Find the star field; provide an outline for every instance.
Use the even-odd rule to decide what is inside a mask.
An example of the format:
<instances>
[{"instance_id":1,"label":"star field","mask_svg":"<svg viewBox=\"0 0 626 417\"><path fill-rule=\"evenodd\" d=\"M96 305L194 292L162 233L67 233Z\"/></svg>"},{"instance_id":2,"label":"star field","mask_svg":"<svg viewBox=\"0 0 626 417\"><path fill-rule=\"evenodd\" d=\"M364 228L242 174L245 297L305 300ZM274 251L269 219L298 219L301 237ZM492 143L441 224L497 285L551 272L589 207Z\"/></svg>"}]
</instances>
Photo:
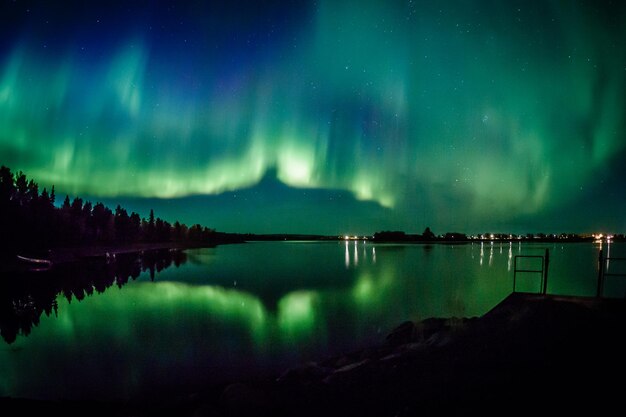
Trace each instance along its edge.
<instances>
[{"instance_id":1,"label":"star field","mask_svg":"<svg viewBox=\"0 0 626 417\"><path fill-rule=\"evenodd\" d=\"M436 231L589 231L593 228L626 229L622 207L625 152L626 11L621 2L498 1L474 0L461 2L447 1L185 2L2 2L0 19L0 162L62 192L145 211L150 207L171 221L199 222L220 230L238 232L367 233L390 228L421 232L428 225ZM247 196L234 202L234 194Z\"/></svg>"}]
</instances>

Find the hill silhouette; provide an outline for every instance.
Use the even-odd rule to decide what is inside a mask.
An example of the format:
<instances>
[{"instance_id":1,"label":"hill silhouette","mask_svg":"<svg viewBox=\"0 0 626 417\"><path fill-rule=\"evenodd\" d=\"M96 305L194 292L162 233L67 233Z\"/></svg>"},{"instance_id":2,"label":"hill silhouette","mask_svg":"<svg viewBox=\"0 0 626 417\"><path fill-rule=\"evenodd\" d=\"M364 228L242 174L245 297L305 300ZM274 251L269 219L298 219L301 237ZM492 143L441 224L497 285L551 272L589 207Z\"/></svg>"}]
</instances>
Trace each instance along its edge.
<instances>
[{"instance_id":1,"label":"hill silhouette","mask_svg":"<svg viewBox=\"0 0 626 417\"><path fill-rule=\"evenodd\" d=\"M165 218L171 218L177 213L184 213L190 222L204 224L208 222L223 231L260 234L275 233L290 233L324 235L334 235L338 233L351 233L366 234L372 232L367 230L357 230L359 225L388 223L389 228L395 227L391 210L381 206L375 202L358 200L350 191L289 186L279 180L275 169L266 172L259 182L249 187L233 191L229 191L214 195L200 195L169 199L165 205L162 200L154 198L124 198L123 203L132 210L143 212L159 204L159 211ZM102 199L111 206L119 203L120 199Z\"/></svg>"}]
</instances>

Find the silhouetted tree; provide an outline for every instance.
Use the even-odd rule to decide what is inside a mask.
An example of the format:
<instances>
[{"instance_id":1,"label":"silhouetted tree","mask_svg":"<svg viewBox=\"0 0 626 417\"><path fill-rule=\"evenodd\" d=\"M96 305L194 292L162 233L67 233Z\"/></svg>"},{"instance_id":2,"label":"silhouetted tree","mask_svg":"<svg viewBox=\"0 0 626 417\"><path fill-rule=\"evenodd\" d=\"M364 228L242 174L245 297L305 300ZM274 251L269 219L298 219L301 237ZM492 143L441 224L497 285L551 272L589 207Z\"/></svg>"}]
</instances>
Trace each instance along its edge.
<instances>
[{"instance_id":1,"label":"silhouetted tree","mask_svg":"<svg viewBox=\"0 0 626 417\"><path fill-rule=\"evenodd\" d=\"M63 204L61 208L66 211L69 212L71 207L70 198L67 194L64 200Z\"/></svg>"},{"instance_id":2,"label":"silhouetted tree","mask_svg":"<svg viewBox=\"0 0 626 417\"><path fill-rule=\"evenodd\" d=\"M56 222L55 209L51 197L48 193L45 187L38 199L36 204L33 205L33 217L32 221L35 229L35 233L39 238L40 246L45 247L49 247L53 241Z\"/></svg>"},{"instance_id":3,"label":"silhouetted tree","mask_svg":"<svg viewBox=\"0 0 626 417\"><path fill-rule=\"evenodd\" d=\"M22 206L26 203L26 197L28 189L28 182L25 174L21 170L16 176L15 181L16 195L16 199L19 205Z\"/></svg>"},{"instance_id":4,"label":"silhouetted tree","mask_svg":"<svg viewBox=\"0 0 626 417\"><path fill-rule=\"evenodd\" d=\"M51 204L50 203L50 198L46 188L44 186L44 188L39 197L40 206L42 207L45 205Z\"/></svg>"},{"instance_id":5,"label":"silhouetted tree","mask_svg":"<svg viewBox=\"0 0 626 417\"><path fill-rule=\"evenodd\" d=\"M111 210L104 206L102 203L98 202L93 208L92 213L93 232L95 241L100 242L107 242L113 239L113 234L111 229L112 219L113 216Z\"/></svg>"},{"instance_id":6,"label":"silhouetted tree","mask_svg":"<svg viewBox=\"0 0 626 417\"><path fill-rule=\"evenodd\" d=\"M9 168L1 165L0 170L0 232L3 237L0 241L0 248L2 249L2 253L6 253L15 243L11 237L15 235L15 226L16 210L14 198L16 191L13 174Z\"/></svg>"},{"instance_id":7,"label":"silhouetted tree","mask_svg":"<svg viewBox=\"0 0 626 417\"><path fill-rule=\"evenodd\" d=\"M55 186L53 184L52 186L50 196L50 201L52 205L53 206L54 206L56 198L55 190Z\"/></svg>"},{"instance_id":8,"label":"silhouetted tree","mask_svg":"<svg viewBox=\"0 0 626 417\"><path fill-rule=\"evenodd\" d=\"M179 221L177 221L179 220L175 221L172 232L173 236L172 237L174 241L179 241L182 239L181 234L181 225Z\"/></svg>"},{"instance_id":9,"label":"silhouetted tree","mask_svg":"<svg viewBox=\"0 0 626 417\"><path fill-rule=\"evenodd\" d=\"M87 218L92 216L92 204L90 201L86 201L83 206L82 211L82 216L83 218Z\"/></svg>"},{"instance_id":10,"label":"silhouetted tree","mask_svg":"<svg viewBox=\"0 0 626 417\"><path fill-rule=\"evenodd\" d=\"M126 210L118 204L115 211L115 220L114 218L116 240L122 242L127 241L129 236L130 226L130 220Z\"/></svg>"},{"instance_id":11,"label":"silhouetted tree","mask_svg":"<svg viewBox=\"0 0 626 417\"><path fill-rule=\"evenodd\" d=\"M55 206L56 194L54 185L49 193L46 187L39 193L39 185L32 179L28 179L22 171L14 175L8 167L0 166L0 234L11 238L0 239L0 256L5 257L12 253L26 249L43 249L61 245L80 245L119 242L130 243L142 240L148 242L167 242L173 239L178 242L192 242L196 244L214 239L216 235L214 230L197 224L188 229L186 225L177 221L173 227L170 223L160 218L156 218L152 208L148 220L140 218L139 214L134 212L129 216L127 210L118 205L114 213L100 202L93 204L77 196L72 201L68 194L59 208Z\"/></svg>"},{"instance_id":12,"label":"silhouetted tree","mask_svg":"<svg viewBox=\"0 0 626 417\"><path fill-rule=\"evenodd\" d=\"M195 224L189 228L188 235L188 240L192 241L193 242L198 242L202 240L202 226L199 224Z\"/></svg>"},{"instance_id":13,"label":"silhouetted tree","mask_svg":"<svg viewBox=\"0 0 626 417\"><path fill-rule=\"evenodd\" d=\"M145 237L148 241L152 241L155 237L155 221L154 212L151 208L148 221L145 230Z\"/></svg>"},{"instance_id":14,"label":"silhouetted tree","mask_svg":"<svg viewBox=\"0 0 626 417\"><path fill-rule=\"evenodd\" d=\"M138 241L141 237L141 220L139 214L135 212L132 212L129 219L129 239L134 242Z\"/></svg>"},{"instance_id":15,"label":"silhouetted tree","mask_svg":"<svg viewBox=\"0 0 626 417\"><path fill-rule=\"evenodd\" d=\"M28 181L26 196L26 204L30 204L37 201L39 196L38 184L36 183L35 183L32 179Z\"/></svg>"},{"instance_id":16,"label":"silhouetted tree","mask_svg":"<svg viewBox=\"0 0 626 417\"><path fill-rule=\"evenodd\" d=\"M188 239L188 227L184 224L182 224L178 221L176 221L173 228L172 232L174 241L180 242L184 241Z\"/></svg>"},{"instance_id":17,"label":"silhouetted tree","mask_svg":"<svg viewBox=\"0 0 626 417\"><path fill-rule=\"evenodd\" d=\"M374 240L379 241L391 241L389 242L405 241L409 240L409 238L404 231L382 231L374 233Z\"/></svg>"},{"instance_id":18,"label":"silhouetted tree","mask_svg":"<svg viewBox=\"0 0 626 417\"><path fill-rule=\"evenodd\" d=\"M462 241L467 240L467 235L462 233L456 232L447 232L446 234L445 232L444 239L447 240L460 240Z\"/></svg>"},{"instance_id":19,"label":"silhouetted tree","mask_svg":"<svg viewBox=\"0 0 626 417\"><path fill-rule=\"evenodd\" d=\"M171 236L171 225L167 222L157 217L155 224L155 238L157 241L164 242L169 241Z\"/></svg>"},{"instance_id":20,"label":"silhouetted tree","mask_svg":"<svg viewBox=\"0 0 626 417\"><path fill-rule=\"evenodd\" d=\"M160 240L161 235L163 232L163 220L159 218L156 218L155 225L155 236L156 240Z\"/></svg>"},{"instance_id":21,"label":"silhouetted tree","mask_svg":"<svg viewBox=\"0 0 626 417\"><path fill-rule=\"evenodd\" d=\"M426 240L432 240L436 238L435 234L431 231L430 227L426 227L423 233L422 234L422 238Z\"/></svg>"},{"instance_id":22,"label":"silhouetted tree","mask_svg":"<svg viewBox=\"0 0 626 417\"><path fill-rule=\"evenodd\" d=\"M80 242L83 238L85 226L85 223L83 215L83 202L82 198L75 197L71 204L70 211L70 222L68 228L71 232L70 237L71 243Z\"/></svg>"},{"instance_id":23,"label":"silhouetted tree","mask_svg":"<svg viewBox=\"0 0 626 417\"><path fill-rule=\"evenodd\" d=\"M73 218L77 219L81 217L83 205L83 201L80 197L75 197L71 205L71 214Z\"/></svg>"},{"instance_id":24,"label":"silhouetted tree","mask_svg":"<svg viewBox=\"0 0 626 417\"><path fill-rule=\"evenodd\" d=\"M4 165L0 167L0 203L8 204L12 200L16 190L14 182L14 177L10 169Z\"/></svg>"}]
</instances>

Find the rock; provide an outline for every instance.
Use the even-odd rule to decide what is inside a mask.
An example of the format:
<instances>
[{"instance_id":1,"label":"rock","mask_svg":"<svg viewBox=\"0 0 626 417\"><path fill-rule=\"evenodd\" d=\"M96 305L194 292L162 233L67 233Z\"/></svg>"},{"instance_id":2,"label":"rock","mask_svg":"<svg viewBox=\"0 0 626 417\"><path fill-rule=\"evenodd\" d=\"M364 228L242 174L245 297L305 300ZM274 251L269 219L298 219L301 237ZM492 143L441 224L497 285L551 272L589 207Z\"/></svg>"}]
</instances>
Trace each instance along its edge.
<instances>
[{"instance_id":1,"label":"rock","mask_svg":"<svg viewBox=\"0 0 626 417\"><path fill-rule=\"evenodd\" d=\"M387 335L385 339L385 343L390 346L396 346L414 341L416 325L411 321L405 321L395 328Z\"/></svg>"},{"instance_id":2,"label":"rock","mask_svg":"<svg viewBox=\"0 0 626 417\"><path fill-rule=\"evenodd\" d=\"M307 384L316 381L320 381L331 373L334 369L320 365L315 362L309 362L300 366L289 369L276 379L278 383L294 382Z\"/></svg>"},{"instance_id":3,"label":"rock","mask_svg":"<svg viewBox=\"0 0 626 417\"><path fill-rule=\"evenodd\" d=\"M373 362L369 359L365 359L358 362L349 364L337 369L323 380L324 383L329 384L335 384L339 383L344 385L355 386L357 385L355 384L361 382L364 375L370 367Z\"/></svg>"},{"instance_id":4,"label":"rock","mask_svg":"<svg viewBox=\"0 0 626 417\"><path fill-rule=\"evenodd\" d=\"M221 417L226 416L221 409L220 409L214 404L208 402L202 404L196 408L191 417Z\"/></svg>"},{"instance_id":5,"label":"rock","mask_svg":"<svg viewBox=\"0 0 626 417\"><path fill-rule=\"evenodd\" d=\"M244 416L253 415L258 416L269 415L269 411L273 408L273 404L268 394L259 388L253 387L243 383L234 383L227 386L223 391L220 397L220 402L226 415L231 416Z\"/></svg>"},{"instance_id":6,"label":"rock","mask_svg":"<svg viewBox=\"0 0 626 417\"><path fill-rule=\"evenodd\" d=\"M370 362L370 360L369 359L365 359L358 362L347 365L335 370L334 374L344 373L349 372Z\"/></svg>"}]
</instances>

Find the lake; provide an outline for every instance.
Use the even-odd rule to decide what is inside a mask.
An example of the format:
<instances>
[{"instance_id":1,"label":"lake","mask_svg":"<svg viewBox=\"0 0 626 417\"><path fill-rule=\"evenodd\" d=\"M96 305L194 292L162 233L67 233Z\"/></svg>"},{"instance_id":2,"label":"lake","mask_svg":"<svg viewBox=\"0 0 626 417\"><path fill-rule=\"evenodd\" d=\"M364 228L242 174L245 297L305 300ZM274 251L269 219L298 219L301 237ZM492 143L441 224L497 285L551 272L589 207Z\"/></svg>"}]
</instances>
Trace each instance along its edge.
<instances>
[{"instance_id":1,"label":"lake","mask_svg":"<svg viewBox=\"0 0 626 417\"><path fill-rule=\"evenodd\" d=\"M386 333L403 321L439 317L470 317L484 314L512 292L515 256L550 254L547 293L568 295L595 296L597 287L599 243L545 243L491 242L460 244L376 244L365 241L329 241L325 242L258 242L184 251L183 257L149 263L130 258L124 268L109 265L85 270L79 267L51 275L40 271L12 295L2 294L0 309L0 326L4 340L0 340L0 396L52 399L122 399L191 390L235 380L276 376L290 366L347 352L384 340ZM537 292L542 284L538 273L517 273L516 290ZM626 278L610 276L606 280L604 296L625 297ZM604 244L603 252L613 257L626 256L626 243ZM518 269L538 269L541 258L518 258ZM610 273L626 273L626 262L612 261L604 265ZM45 288L30 293L28 288Z\"/></svg>"}]
</instances>

